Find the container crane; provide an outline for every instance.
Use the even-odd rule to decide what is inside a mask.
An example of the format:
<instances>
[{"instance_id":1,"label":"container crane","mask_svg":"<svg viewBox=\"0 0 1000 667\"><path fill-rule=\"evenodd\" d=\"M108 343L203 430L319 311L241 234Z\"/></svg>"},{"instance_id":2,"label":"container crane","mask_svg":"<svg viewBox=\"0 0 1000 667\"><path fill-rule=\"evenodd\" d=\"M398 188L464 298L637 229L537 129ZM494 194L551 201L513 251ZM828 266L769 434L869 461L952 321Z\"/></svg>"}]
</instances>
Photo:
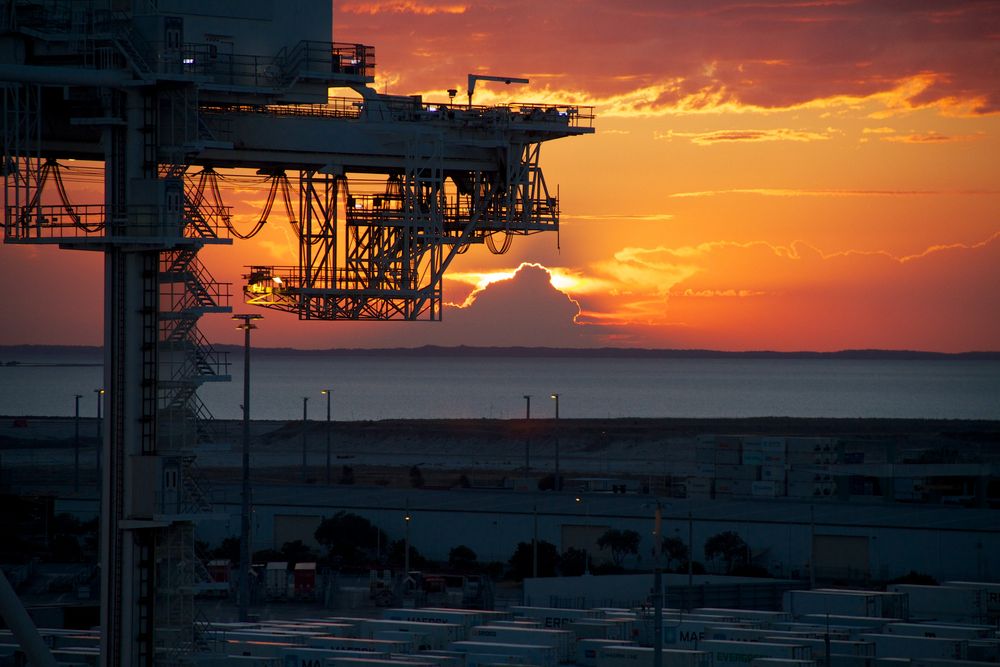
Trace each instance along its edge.
<instances>
[{"instance_id":1,"label":"container crane","mask_svg":"<svg viewBox=\"0 0 1000 667\"><path fill-rule=\"evenodd\" d=\"M208 648L195 620L192 598L206 576L193 551L193 524L212 509L193 467L194 449L212 415L196 394L201 382L228 380L228 359L197 330L201 315L231 311L229 286L216 281L198 258L199 249L253 234L238 232L215 179L228 170L255 170L270 181L262 225L280 197L298 234L299 256L297 266L251 266L242 287L247 303L298 314L301 319L348 320L441 319L443 275L454 257L476 243L502 253L513 237L558 229L559 201L547 186L538 161L541 142L593 132L591 108L562 105L477 106L427 103L418 96L384 95L373 90L375 53L369 45L331 42L332 5L308 0L199 0L4 0L0 14L0 86L3 96L4 241L13 244L46 244L104 254L105 429L101 467L101 665L179 664ZM88 160L102 165L103 198L73 202L62 181L60 160Z\"/></svg>"}]
</instances>

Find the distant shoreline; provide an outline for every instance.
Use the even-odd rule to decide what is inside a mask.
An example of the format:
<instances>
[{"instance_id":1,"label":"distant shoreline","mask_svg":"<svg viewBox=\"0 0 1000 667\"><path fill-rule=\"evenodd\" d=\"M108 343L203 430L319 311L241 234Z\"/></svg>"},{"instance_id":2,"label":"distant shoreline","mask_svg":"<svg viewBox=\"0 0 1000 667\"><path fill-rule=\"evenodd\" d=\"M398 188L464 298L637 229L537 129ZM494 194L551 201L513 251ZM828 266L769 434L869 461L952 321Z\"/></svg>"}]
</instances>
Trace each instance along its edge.
<instances>
[{"instance_id":1,"label":"distant shoreline","mask_svg":"<svg viewBox=\"0 0 1000 667\"><path fill-rule=\"evenodd\" d=\"M973 351L952 353L905 350L863 349L826 352L804 351L729 351L700 349L634 348L606 347L598 348L433 346L423 346L412 348L334 348L319 350L254 347L253 354L262 356L395 357L449 358L566 358L589 359L727 359L877 360L893 361L952 360L1000 361L1000 351ZM67 346L18 345L14 346L0 346L0 366L100 366L100 363L71 362L25 362L17 359L18 355L57 354L102 354L102 348L95 346ZM242 351L242 345L219 344L214 347L221 351Z\"/></svg>"}]
</instances>

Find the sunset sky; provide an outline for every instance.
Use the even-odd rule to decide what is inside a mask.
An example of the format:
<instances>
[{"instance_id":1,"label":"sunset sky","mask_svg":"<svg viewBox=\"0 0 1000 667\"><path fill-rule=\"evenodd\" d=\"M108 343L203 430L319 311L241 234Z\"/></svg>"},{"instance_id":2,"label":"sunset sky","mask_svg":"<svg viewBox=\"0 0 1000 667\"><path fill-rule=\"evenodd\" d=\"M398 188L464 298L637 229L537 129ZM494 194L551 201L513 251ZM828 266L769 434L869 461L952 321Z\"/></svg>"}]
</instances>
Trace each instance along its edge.
<instances>
[{"instance_id":1,"label":"sunset sky","mask_svg":"<svg viewBox=\"0 0 1000 667\"><path fill-rule=\"evenodd\" d=\"M630 346L684 348L807 350L874 348L956 351L1000 349L1000 2L960 0L741 2L721 0L565 0L488 2L476 0L345 0L335 3L335 39L375 45L379 90L444 101L448 87L463 90L469 71L531 78L528 86L479 85L474 102L538 101L595 105L597 134L543 145L542 160L549 185L560 184L563 213L559 246L553 233L516 240L508 255L494 256L480 246L457 259L445 284L444 323L300 322L292 316L267 312L255 340L259 345L307 348L454 345ZM0 343L101 343L101 258L96 254L5 246L0 247L0 277L8 289ZM257 239L203 252L204 261L217 278L237 283L244 264L296 264L294 237L286 225L273 224ZM227 316L204 319L202 329L216 343L240 340ZM246 192L233 204L261 201L266 193Z\"/></svg>"}]
</instances>

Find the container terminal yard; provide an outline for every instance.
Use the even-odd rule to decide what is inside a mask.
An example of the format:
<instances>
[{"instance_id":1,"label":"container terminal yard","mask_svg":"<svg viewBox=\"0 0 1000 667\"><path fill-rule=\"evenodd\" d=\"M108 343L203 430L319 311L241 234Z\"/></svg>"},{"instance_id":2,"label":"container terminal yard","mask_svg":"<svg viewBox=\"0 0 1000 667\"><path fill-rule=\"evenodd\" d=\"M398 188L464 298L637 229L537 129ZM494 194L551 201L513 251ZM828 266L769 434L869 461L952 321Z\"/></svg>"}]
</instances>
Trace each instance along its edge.
<instances>
[{"instance_id":1,"label":"container terminal yard","mask_svg":"<svg viewBox=\"0 0 1000 667\"><path fill-rule=\"evenodd\" d=\"M1000 533L996 527L995 421L763 420L565 420L560 425L563 491L546 488L553 471L552 423L458 421L337 423L327 483L324 423L254 422L251 621L237 621L236 570L231 559L206 557L196 605L206 654L271 664L449 664L600 665L653 664L653 567L663 565L663 664L776 663L877 665L883 659L931 665L998 662L998 590L996 579ZM37 526L68 514L84 523L97 517L94 438L82 437L77 450L73 419L9 418L2 421L2 492L25 507ZM96 664L92 606L93 564L84 560L61 569L40 562L7 569L23 575L22 597L42 628L45 635L60 661ZM197 522L196 537L211 549L239 535L239 475L225 438L200 450L202 492L210 497L215 514ZM340 513L362 517L380 530L361 567L337 566L317 538L321 522ZM575 548L586 554L584 574L513 576L515 547L551 543L561 555ZM704 558L706 541L729 530L745 542L744 569L728 572L723 558ZM636 532L639 545L613 568L613 554L597 542L611 529ZM659 510L661 536L685 547L694 558L655 556L654 518ZM458 572L448 555L459 544L470 549L481 566ZM390 544L403 541L414 550L410 567L389 557ZM958 442L966 443L964 462L936 463ZM760 492L768 468L785 472L784 481ZM814 475L808 494L794 484L801 469ZM649 465L664 448L675 452L653 473ZM526 470L524 428L534 429ZM298 542L308 551L288 559L288 545ZM927 578L920 583L898 583L914 572ZM486 606L494 613L441 607ZM305 474L301 466L303 434L307 437ZM95 431L92 419L79 426L83 433ZM413 438L428 439L417 455Z\"/></svg>"}]
</instances>

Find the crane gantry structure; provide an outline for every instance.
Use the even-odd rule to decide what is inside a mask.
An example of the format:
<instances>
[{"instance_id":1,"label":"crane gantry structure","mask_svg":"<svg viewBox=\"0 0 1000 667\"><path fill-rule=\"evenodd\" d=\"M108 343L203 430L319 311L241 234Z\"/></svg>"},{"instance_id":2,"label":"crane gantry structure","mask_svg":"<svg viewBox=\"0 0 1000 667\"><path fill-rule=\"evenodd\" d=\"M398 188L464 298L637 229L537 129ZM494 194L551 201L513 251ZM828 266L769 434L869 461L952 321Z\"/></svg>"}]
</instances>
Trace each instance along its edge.
<instances>
[{"instance_id":1,"label":"crane gantry structure","mask_svg":"<svg viewBox=\"0 0 1000 667\"><path fill-rule=\"evenodd\" d=\"M332 3L298 0L4 0L0 17L0 87L3 93L4 239L9 244L49 244L104 253L106 403L101 485L102 665L177 664L202 648L192 603L203 573L191 547L194 521L212 509L191 465L209 411L196 394L201 382L228 379L228 361L197 330L201 315L231 311L229 286L216 281L198 259L199 248L253 235L280 197L299 239L298 266L249 266L243 291L248 303L295 313L302 319L348 320L441 319L442 277L454 257L476 243L504 252L513 237L558 229L559 201L546 185L538 160L541 142L593 132L591 108L526 104L482 106L426 103L418 96L381 95L374 90L374 48L331 41ZM254 229L241 234L218 191L219 172L252 169L269 180L267 205ZM86 202L72 201L61 178L60 159L92 160L103 167L103 193Z\"/></svg>"}]
</instances>

